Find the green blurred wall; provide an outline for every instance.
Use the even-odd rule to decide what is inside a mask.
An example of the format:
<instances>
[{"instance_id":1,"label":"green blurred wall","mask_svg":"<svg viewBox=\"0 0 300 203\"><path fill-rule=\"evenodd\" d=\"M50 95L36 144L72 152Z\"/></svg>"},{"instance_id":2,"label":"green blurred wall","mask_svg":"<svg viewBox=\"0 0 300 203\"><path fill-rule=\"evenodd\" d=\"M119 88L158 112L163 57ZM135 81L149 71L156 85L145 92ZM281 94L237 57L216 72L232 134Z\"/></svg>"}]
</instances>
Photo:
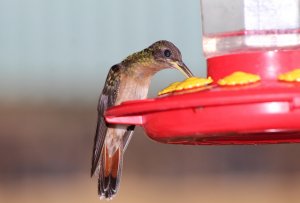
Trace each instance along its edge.
<instances>
[{"instance_id":1,"label":"green blurred wall","mask_svg":"<svg viewBox=\"0 0 300 203\"><path fill-rule=\"evenodd\" d=\"M66 102L94 102L97 98L104 82L107 71L113 64L118 62L131 53L142 49L157 40L166 39L175 43L182 51L183 57L186 63L196 75L205 75L205 61L202 54L201 41L200 0L73 0L0 0L0 101L18 101L43 102L47 101ZM170 83L183 78L178 72L167 70L155 76L151 87L150 96L155 96L157 91Z\"/></svg>"}]
</instances>

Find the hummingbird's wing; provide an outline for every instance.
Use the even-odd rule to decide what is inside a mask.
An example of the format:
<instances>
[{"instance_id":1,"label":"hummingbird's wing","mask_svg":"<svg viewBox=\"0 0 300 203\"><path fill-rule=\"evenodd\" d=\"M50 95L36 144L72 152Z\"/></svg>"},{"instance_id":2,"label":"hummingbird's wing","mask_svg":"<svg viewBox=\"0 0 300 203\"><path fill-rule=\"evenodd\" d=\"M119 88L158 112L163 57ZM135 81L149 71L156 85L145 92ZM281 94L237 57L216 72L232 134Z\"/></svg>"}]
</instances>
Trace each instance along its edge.
<instances>
[{"instance_id":1,"label":"hummingbird's wing","mask_svg":"<svg viewBox=\"0 0 300 203\"><path fill-rule=\"evenodd\" d=\"M97 123L96 132L94 140L93 154L92 161L91 175L92 177L97 168L101 153L106 134L107 130L107 125L105 120L104 115L105 112L108 107L114 106L118 92L119 88L120 78L120 70L121 66L119 64L112 66L107 76L105 84L101 95L99 99L98 106L97 111L98 109L98 116Z\"/></svg>"}]
</instances>

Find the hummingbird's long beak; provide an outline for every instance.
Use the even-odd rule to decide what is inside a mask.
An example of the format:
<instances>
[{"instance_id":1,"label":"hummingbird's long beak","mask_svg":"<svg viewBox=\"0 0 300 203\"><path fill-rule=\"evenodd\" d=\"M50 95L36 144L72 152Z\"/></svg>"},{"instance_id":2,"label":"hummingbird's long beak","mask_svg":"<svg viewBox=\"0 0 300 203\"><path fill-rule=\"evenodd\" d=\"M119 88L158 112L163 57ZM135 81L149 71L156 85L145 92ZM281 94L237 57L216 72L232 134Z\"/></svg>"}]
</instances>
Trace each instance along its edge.
<instances>
[{"instance_id":1,"label":"hummingbird's long beak","mask_svg":"<svg viewBox=\"0 0 300 203\"><path fill-rule=\"evenodd\" d=\"M187 78L195 76L193 74L189 69L183 62L177 61L175 62L171 62L171 63L175 69L176 68L178 70L187 77Z\"/></svg>"}]
</instances>

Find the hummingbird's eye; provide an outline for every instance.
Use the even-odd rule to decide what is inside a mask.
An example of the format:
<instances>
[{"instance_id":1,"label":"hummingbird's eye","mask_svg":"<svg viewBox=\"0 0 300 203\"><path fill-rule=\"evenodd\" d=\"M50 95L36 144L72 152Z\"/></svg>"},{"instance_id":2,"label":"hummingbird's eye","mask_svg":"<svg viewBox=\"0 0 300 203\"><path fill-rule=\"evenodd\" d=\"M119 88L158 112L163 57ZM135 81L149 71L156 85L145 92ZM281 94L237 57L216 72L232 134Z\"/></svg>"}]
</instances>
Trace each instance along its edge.
<instances>
[{"instance_id":1,"label":"hummingbird's eye","mask_svg":"<svg viewBox=\"0 0 300 203\"><path fill-rule=\"evenodd\" d=\"M164 56L167 57L167 58L171 56L171 51L167 49L167 50L164 51Z\"/></svg>"}]
</instances>

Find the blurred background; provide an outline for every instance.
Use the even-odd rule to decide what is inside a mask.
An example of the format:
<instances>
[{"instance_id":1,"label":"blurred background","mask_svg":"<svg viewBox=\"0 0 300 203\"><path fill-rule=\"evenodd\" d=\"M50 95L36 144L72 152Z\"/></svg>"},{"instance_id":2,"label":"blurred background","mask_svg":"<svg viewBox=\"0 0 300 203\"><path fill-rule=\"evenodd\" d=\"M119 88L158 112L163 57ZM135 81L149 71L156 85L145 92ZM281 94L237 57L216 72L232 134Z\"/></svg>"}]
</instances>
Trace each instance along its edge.
<instances>
[{"instance_id":1,"label":"blurred background","mask_svg":"<svg viewBox=\"0 0 300 203\"><path fill-rule=\"evenodd\" d=\"M161 39L172 40L181 50L185 62L197 76L206 76L205 60L202 55L200 5L199 0L84 0L0 0L0 167L0 202L76 202L99 202L97 195L97 180L89 178L93 140L96 123L96 110L98 98L109 68L131 53L140 50ZM147 137L141 128L138 128L126 153L121 188L114 202L231 202L273 202L300 202L300 165L298 157L300 153L300 145L236 146L193 146L167 145L154 142ZM154 77L148 97L155 97L158 91L172 82L182 80L183 76L177 71L165 70Z\"/></svg>"}]
</instances>

